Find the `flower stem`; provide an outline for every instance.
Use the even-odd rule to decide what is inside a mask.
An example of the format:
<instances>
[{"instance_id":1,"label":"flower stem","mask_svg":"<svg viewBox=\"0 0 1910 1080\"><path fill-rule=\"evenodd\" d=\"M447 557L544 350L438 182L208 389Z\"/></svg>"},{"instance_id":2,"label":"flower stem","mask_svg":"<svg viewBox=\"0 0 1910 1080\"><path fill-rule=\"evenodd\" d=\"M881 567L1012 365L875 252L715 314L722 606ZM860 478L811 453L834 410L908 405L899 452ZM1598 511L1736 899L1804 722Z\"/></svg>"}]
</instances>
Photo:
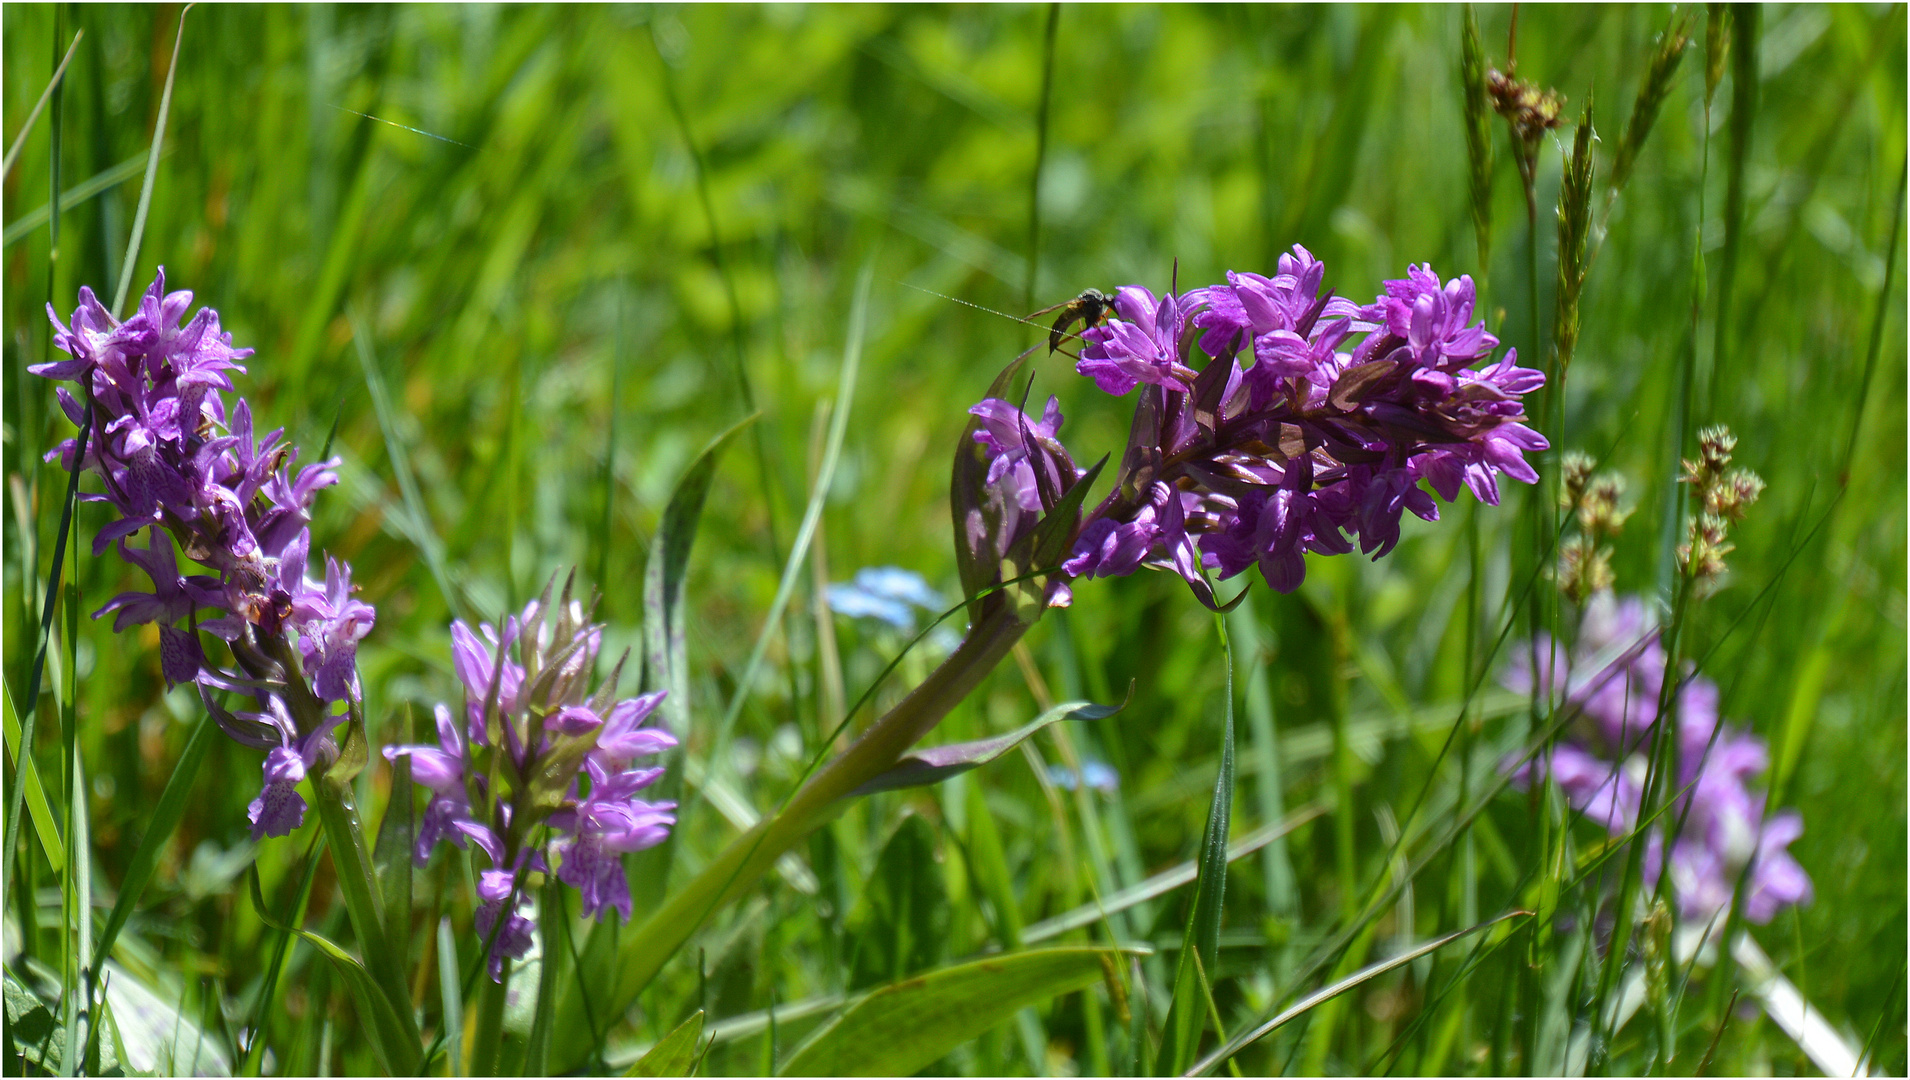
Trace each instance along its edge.
<instances>
[{"instance_id":1,"label":"flower stem","mask_svg":"<svg viewBox=\"0 0 1910 1080\"><path fill-rule=\"evenodd\" d=\"M960 647L909 695L792 795L781 810L736 838L693 879L625 938L617 954L607 1014L620 1015L709 916L747 893L781 856L832 816L830 811L860 786L892 766L908 749L923 738L994 669L1031 625L1017 618L1012 604L996 604L972 627ZM552 1041L553 1071L563 1072L582 1063L590 1045L573 982L557 1017L565 1029Z\"/></svg>"}]
</instances>

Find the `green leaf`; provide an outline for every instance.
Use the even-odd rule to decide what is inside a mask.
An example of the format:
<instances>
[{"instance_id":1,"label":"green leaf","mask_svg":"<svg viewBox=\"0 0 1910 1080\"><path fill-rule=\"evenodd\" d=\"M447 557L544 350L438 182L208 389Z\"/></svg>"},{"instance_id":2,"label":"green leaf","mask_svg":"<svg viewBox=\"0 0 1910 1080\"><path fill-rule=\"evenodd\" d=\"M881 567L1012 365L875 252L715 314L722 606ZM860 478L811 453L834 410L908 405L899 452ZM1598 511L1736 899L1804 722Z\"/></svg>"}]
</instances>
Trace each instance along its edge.
<instances>
[{"instance_id":1,"label":"green leaf","mask_svg":"<svg viewBox=\"0 0 1910 1080\"><path fill-rule=\"evenodd\" d=\"M1200 988L1195 952L1199 953L1198 967L1215 971L1227 868L1227 842L1235 780L1234 747L1233 663L1224 619L1216 615L1226 673L1226 702L1221 759L1201 850L1195 898L1185 927L1172 998L1156 1063L1157 1074L1181 1074L1196 1055L1207 1014L1205 997Z\"/></svg>"},{"instance_id":2,"label":"green leaf","mask_svg":"<svg viewBox=\"0 0 1910 1080\"><path fill-rule=\"evenodd\" d=\"M374 875L382 887L386 938L389 947L399 950L408 963L413 911L413 840L415 832L415 806L412 788L410 756L401 756L391 763L391 791L375 843L373 859ZM408 741L411 735L408 723L405 735Z\"/></svg>"},{"instance_id":3,"label":"green leaf","mask_svg":"<svg viewBox=\"0 0 1910 1080\"><path fill-rule=\"evenodd\" d=\"M859 903L850 916L852 948L850 986L858 989L890 982L929 968L941 961L950 926L950 904L935 854L937 838L932 827L917 814L906 814L882 848Z\"/></svg>"},{"instance_id":4,"label":"green leaf","mask_svg":"<svg viewBox=\"0 0 1910 1080\"><path fill-rule=\"evenodd\" d=\"M271 1016L271 1007L292 938L290 931L281 931L262 979L252 1018L250 1042L246 1048L243 1075L262 1076L263 1054ZM325 837L323 830L319 830L307 850L297 890L292 899L284 923L296 925L303 921ZM255 865L247 867L256 875Z\"/></svg>"},{"instance_id":5,"label":"green leaf","mask_svg":"<svg viewBox=\"0 0 1910 1080\"><path fill-rule=\"evenodd\" d=\"M851 795L861 796L883 791L934 784L993 761L1049 725L1066 720L1098 720L1118 713L1125 705L1106 706L1085 702L1069 702L1055 706L1028 724L1009 733L984 739L921 750L903 757L895 766L856 789Z\"/></svg>"},{"instance_id":6,"label":"green leaf","mask_svg":"<svg viewBox=\"0 0 1910 1080\"><path fill-rule=\"evenodd\" d=\"M1086 470L1043 517L1030 534L1029 563L1020 571L1024 573L1056 565L1065 557L1074 538L1079 521L1080 508L1088 491L1109 459L1104 457Z\"/></svg>"},{"instance_id":7,"label":"green leaf","mask_svg":"<svg viewBox=\"0 0 1910 1080\"><path fill-rule=\"evenodd\" d=\"M704 1010L699 1010L679 1025L634 1063L624 1075L628 1077L690 1077L695 1061L695 1053L703 1032L705 1017Z\"/></svg>"},{"instance_id":8,"label":"green leaf","mask_svg":"<svg viewBox=\"0 0 1910 1080\"><path fill-rule=\"evenodd\" d=\"M9 1039L14 1051L33 1064L49 1069L64 1058L65 1033L49 1007L9 971L4 974L5 1012Z\"/></svg>"},{"instance_id":9,"label":"green leaf","mask_svg":"<svg viewBox=\"0 0 1910 1080\"><path fill-rule=\"evenodd\" d=\"M345 905L366 962L350 961L356 971L344 974L356 997L363 981L372 991L371 1000L360 1005L368 1015L368 1027L391 1025L381 1055L395 1074L411 1073L420 1055L420 1039L411 1009L403 956L387 945L382 893L372 875L371 865L349 785L328 774L316 777L313 785L318 810ZM310 940L312 935L297 931Z\"/></svg>"},{"instance_id":10,"label":"green leaf","mask_svg":"<svg viewBox=\"0 0 1910 1080\"><path fill-rule=\"evenodd\" d=\"M1435 951L1451 943L1510 919L1531 916L1531 911L1515 910L1470 927L1453 932L1363 968L1311 994L1252 1030L1227 1041L1224 1045L1181 1074L1190 1077L1204 1075L1251 1044L1318 1006L1373 978Z\"/></svg>"},{"instance_id":11,"label":"green leaf","mask_svg":"<svg viewBox=\"0 0 1910 1080\"><path fill-rule=\"evenodd\" d=\"M364 1024L363 1029L381 1066L391 1075L413 1075L417 1070L421 1051L414 1022L407 1009L401 1012L386 995L366 967L337 944L320 935L297 927L282 925L272 918L263 900L255 866L247 870L254 907L263 923L272 928L296 934L314 946L329 959L344 981Z\"/></svg>"},{"instance_id":12,"label":"green leaf","mask_svg":"<svg viewBox=\"0 0 1910 1080\"><path fill-rule=\"evenodd\" d=\"M715 437L695 458L676 483L657 528L646 567L644 593L645 689L666 691L668 695L658 706L659 716L671 731L681 735L689 730L688 682L683 613L683 589L701 514L721 456L739 434L759 418L752 413Z\"/></svg>"},{"instance_id":13,"label":"green leaf","mask_svg":"<svg viewBox=\"0 0 1910 1080\"><path fill-rule=\"evenodd\" d=\"M18 773L23 779L22 788L28 812L31 817L50 866L63 866L65 861L63 844L35 765L29 754L21 763ZM20 752L21 734L19 721L9 692L4 693L4 736L10 752L18 756Z\"/></svg>"},{"instance_id":14,"label":"green leaf","mask_svg":"<svg viewBox=\"0 0 1910 1080\"><path fill-rule=\"evenodd\" d=\"M1009 954L949 967L885 986L857 1001L800 1047L779 1071L780 1076L907 1076L1013 1016L1018 1010L1084 988L1104 977L1104 964L1124 951L1084 947L1062 947Z\"/></svg>"},{"instance_id":15,"label":"green leaf","mask_svg":"<svg viewBox=\"0 0 1910 1080\"><path fill-rule=\"evenodd\" d=\"M567 942L571 929L562 891L563 887L554 875L548 875L542 888L538 912L542 942L542 953L532 1023L525 1044L524 1059L518 1075L543 1076L548 1074L549 1047L554 1026L559 977L566 973L567 950L560 944L560 937Z\"/></svg>"}]
</instances>

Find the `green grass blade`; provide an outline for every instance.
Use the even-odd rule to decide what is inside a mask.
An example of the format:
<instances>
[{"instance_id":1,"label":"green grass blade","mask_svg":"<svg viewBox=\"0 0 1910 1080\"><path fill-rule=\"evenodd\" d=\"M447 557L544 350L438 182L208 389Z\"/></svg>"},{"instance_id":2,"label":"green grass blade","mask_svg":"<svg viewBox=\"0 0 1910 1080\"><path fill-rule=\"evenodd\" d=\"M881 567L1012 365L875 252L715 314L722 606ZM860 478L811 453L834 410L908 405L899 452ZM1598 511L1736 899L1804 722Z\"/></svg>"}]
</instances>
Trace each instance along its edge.
<instances>
[{"instance_id":1,"label":"green grass blade","mask_svg":"<svg viewBox=\"0 0 1910 1080\"><path fill-rule=\"evenodd\" d=\"M77 740L77 714L70 694L66 707L70 737L71 773L67 872L61 877L74 932L72 973L66 1013L68 1054L62 1064L62 1075L78 1075L81 1071L94 1072L97 1064L95 991L98 977L93 955L92 850L86 776ZM69 610L77 612L78 588L70 585L67 600Z\"/></svg>"},{"instance_id":2,"label":"green grass blade","mask_svg":"<svg viewBox=\"0 0 1910 1080\"><path fill-rule=\"evenodd\" d=\"M173 48L153 134L144 178L119 282L110 311L117 317L123 313L125 301L132 283L162 151L177 70L185 16L190 9L189 5L181 10Z\"/></svg>"},{"instance_id":3,"label":"green grass blade","mask_svg":"<svg viewBox=\"0 0 1910 1080\"><path fill-rule=\"evenodd\" d=\"M242 1075L262 1076L266 1031L272 1016L271 1007L293 934L287 927L297 927L303 922L325 838L323 830L319 830L308 847L297 889L281 922L280 934L262 980L252 1017L250 1044L245 1048L246 1054ZM258 884L256 864L248 869L253 887L253 901L261 919L270 919Z\"/></svg>"},{"instance_id":4,"label":"green grass blade","mask_svg":"<svg viewBox=\"0 0 1910 1080\"><path fill-rule=\"evenodd\" d=\"M45 88L0 162L0 179L9 175L38 117L58 87L84 33L83 29L77 31L63 58L59 63Z\"/></svg>"},{"instance_id":5,"label":"green grass blade","mask_svg":"<svg viewBox=\"0 0 1910 1080\"><path fill-rule=\"evenodd\" d=\"M60 203L63 208L73 208L139 174L146 160L147 154L142 152L62 192ZM51 216L51 203L39 207L6 226L0 247L8 247L36 231L41 226L47 224ZM161 154L162 161L171 155L173 148L168 147Z\"/></svg>"},{"instance_id":6,"label":"green grass blade","mask_svg":"<svg viewBox=\"0 0 1910 1080\"><path fill-rule=\"evenodd\" d=\"M433 528L417 484L404 443L396 429L396 415L378 362L373 352L368 329L355 312L350 317L353 341L395 477L399 486L405 512L400 528L420 551L448 607L456 618L470 619L460 593L453 589L445 562L443 544Z\"/></svg>"},{"instance_id":7,"label":"green grass blade","mask_svg":"<svg viewBox=\"0 0 1910 1080\"><path fill-rule=\"evenodd\" d=\"M861 999L804 1043L780 1069L780 1076L905 1076L920 1070L958 1046L1012 1017L1018 1010L1084 988L1103 978L1105 960L1117 960L1125 951L1083 947L1061 947L1016 953L940 969L880 988Z\"/></svg>"},{"instance_id":8,"label":"green grass blade","mask_svg":"<svg viewBox=\"0 0 1910 1080\"><path fill-rule=\"evenodd\" d=\"M640 1058L623 1075L627 1077L687 1077L691 1075L697 1049L705 1025L705 1011L698 1010L674 1029Z\"/></svg>"},{"instance_id":9,"label":"green grass blade","mask_svg":"<svg viewBox=\"0 0 1910 1080\"><path fill-rule=\"evenodd\" d=\"M702 513L721 456L738 434L759 418L753 413L712 438L677 480L656 531L645 570L644 603L645 688L666 691L668 695L658 706L658 713L668 729L683 738L690 730L689 676L685 641L684 588L689 569L689 561Z\"/></svg>"},{"instance_id":10,"label":"green grass blade","mask_svg":"<svg viewBox=\"0 0 1910 1080\"><path fill-rule=\"evenodd\" d=\"M723 761L733 727L753 687L759 669L801 573L812 538L832 484L848 424L862 353L867 321L868 298L874 270L872 261L865 263L857 283L838 380L837 403L832 416L829 437L811 496L776 592L750 654L737 681L736 688L711 742L711 761Z\"/></svg>"},{"instance_id":11,"label":"green grass blade","mask_svg":"<svg viewBox=\"0 0 1910 1080\"><path fill-rule=\"evenodd\" d=\"M1206 1017L1205 1003L1198 984L1195 953L1204 958L1198 962L1204 969L1213 969L1217 957L1228 861L1227 844L1235 782L1234 747L1233 659L1224 616L1216 615L1215 622L1221 642L1226 675L1225 717L1220 763L1200 853L1195 898L1185 927L1170 1007L1155 1065L1157 1074L1174 1075L1184 1071L1197 1053Z\"/></svg>"},{"instance_id":12,"label":"green grass blade","mask_svg":"<svg viewBox=\"0 0 1910 1080\"><path fill-rule=\"evenodd\" d=\"M1190 860L1092 903L1028 926L1020 938L1025 944L1043 941L1101 920L1104 916L1130 909L1197 880L1201 864L1196 860ZM1275 841L1328 812L1326 805L1312 805L1295 812L1281 821L1262 826L1227 848L1228 863L1236 862L1262 850Z\"/></svg>"},{"instance_id":13,"label":"green grass blade","mask_svg":"<svg viewBox=\"0 0 1910 1080\"><path fill-rule=\"evenodd\" d=\"M442 1013L439 1038L447 1056L447 1076L458 1076L462 1074L461 1057L463 1046L463 998L459 979L456 936L452 929L449 917L440 918L437 930L438 971Z\"/></svg>"},{"instance_id":14,"label":"green grass blade","mask_svg":"<svg viewBox=\"0 0 1910 1080\"><path fill-rule=\"evenodd\" d=\"M1204 1075L1248 1046L1320 1005L1373 978L1435 951L1447 945L1512 918L1530 916L1530 912L1512 911L1471 927L1452 932L1397 955L1370 965L1309 995L1259 1026L1230 1040L1182 1074L1189 1077Z\"/></svg>"},{"instance_id":15,"label":"green grass blade","mask_svg":"<svg viewBox=\"0 0 1910 1080\"><path fill-rule=\"evenodd\" d=\"M17 790L22 791L26 808L34 823L36 831L50 866L64 866L64 846L35 765L29 756L23 759L23 766L16 774L23 778ZM4 695L4 733L8 752L17 755L21 753L21 733L20 724L8 690Z\"/></svg>"},{"instance_id":16,"label":"green grass blade","mask_svg":"<svg viewBox=\"0 0 1910 1080\"><path fill-rule=\"evenodd\" d=\"M559 945L559 938L569 939L570 927L561 884L554 875L546 876L538 911L542 950L532 1025L525 1044L524 1055L518 1075L543 1076L548 1074L549 1045L554 1024L558 984L567 955Z\"/></svg>"},{"instance_id":17,"label":"green grass blade","mask_svg":"<svg viewBox=\"0 0 1910 1080\"><path fill-rule=\"evenodd\" d=\"M386 995L367 967L335 943L316 933L276 922L269 915L259 890L256 869L248 871L254 902L262 921L272 928L293 933L316 947L333 965L343 979L364 1023L364 1030L382 1067L391 1075L412 1075L416 1073L420 1048L409 1008L399 1009Z\"/></svg>"},{"instance_id":18,"label":"green grass blade","mask_svg":"<svg viewBox=\"0 0 1910 1080\"><path fill-rule=\"evenodd\" d=\"M617 310L616 331L611 360L612 375L608 403L608 424L602 480L602 513L599 523L597 540L598 560L596 577L597 587L609 592L609 559L614 517L616 478L615 466L618 447L620 406L623 396L625 328L625 308L627 300L627 284L620 280L617 291Z\"/></svg>"},{"instance_id":19,"label":"green grass blade","mask_svg":"<svg viewBox=\"0 0 1910 1080\"><path fill-rule=\"evenodd\" d=\"M146 817L145 830L120 885L117 898L99 940L98 952L103 957L109 956L115 941L156 870L158 861L192 800L194 783L208 750L217 735L216 725L208 711L195 726L157 803Z\"/></svg>"},{"instance_id":20,"label":"green grass blade","mask_svg":"<svg viewBox=\"0 0 1910 1080\"><path fill-rule=\"evenodd\" d=\"M396 1024L391 1030L399 1037L384 1046L394 1072L405 1072L418 1060L420 1042L411 1008L403 957L392 950L387 942L381 891L373 876L371 858L364 841L349 783L331 775L314 777L314 791L321 823L326 833L337 878L351 922L365 958L363 965L352 962L359 973L363 973L380 999L374 1004L385 1012L372 1020L381 1025ZM347 971L345 977L357 993L357 975Z\"/></svg>"},{"instance_id":21,"label":"green grass blade","mask_svg":"<svg viewBox=\"0 0 1910 1080\"><path fill-rule=\"evenodd\" d=\"M61 513L61 520L55 543L40 620L39 639L24 698L26 708L5 827L4 851L10 861L17 844L25 790L25 776L31 761L40 692L51 636L51 629L76 505L80 473L91 431L94 408L90 392L85 392L82 420Z\"/></svg>"}]
</instances>

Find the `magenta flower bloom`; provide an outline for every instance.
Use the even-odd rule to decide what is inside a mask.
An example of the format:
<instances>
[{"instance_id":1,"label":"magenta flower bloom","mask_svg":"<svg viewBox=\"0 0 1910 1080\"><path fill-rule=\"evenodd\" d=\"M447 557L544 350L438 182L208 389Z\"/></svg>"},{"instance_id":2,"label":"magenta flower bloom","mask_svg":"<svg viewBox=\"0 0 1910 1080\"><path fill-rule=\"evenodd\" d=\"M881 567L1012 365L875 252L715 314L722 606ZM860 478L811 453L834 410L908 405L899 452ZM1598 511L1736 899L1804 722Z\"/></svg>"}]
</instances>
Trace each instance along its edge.
<instances>
[{"instance_id":1,"label":"magenta flower bloom","mask_svg":"<svg viewBox=\"0 0 1910 1080\"><path fill-rule=\"evenodd\" d=\"M1196 374L1181 362L1178 342L1185 324L1184 302L1169 294L1156 301L1151 292L1135 285L1118 289L1114 306L1123 318L1082 331L1083 348L1077 371L1093 379L1102 390L1120 397L1139 385L1174 386L1191 384Z\"/></svg>"},{"instance_id":2,"label":"magenta flower bloom","mask_svg":"<svg viewBox=\"0 0 1910 1080\"><path fill-rule=\"evenodd\" d=\"M1474 288L1469 277L1443 283L1428 266L1415 267L1366 307L1322 291L1326 268L1298 245L1271 276L1230 272L1225 283L1158 298L1134 285L1118 291L1113 319L1085 330L1077 370L1110 394L1142 390L1114 489L1081 523L1064 570L1073 577L1119 576L1144 565L1177 572L1209 607L1215 605L1206 570L1227 578L1254 567L1279 592L1296 589L1305 576L1305 554L1344 554L1358 547L1377 560L1398 544L1404 514L1437 521L1436 495L1452 502L1464 486L1489 505L1499 502L1498 476L1530 483L1538 478L1523 454L1548 448L1547 440L1523 424L1522 396L1543 385L1542 373L1518 367L1513 353L1483 367L1499 343L1473 316ZM1054 502L1029 471L1019 431L1035 431L1010 404L991 399L972 410L986 422L976 437L990 451L990 483L1016 470L1013 506L1031 512Z\"/></svg>"},{"instance_id":3,"label":"magenta flower bloom","mask_svg":"<svg viewBox=\"0 0 1910 1080\"><path fill-rule=\"evenodd\" d=\"M336 459L295 470L298 453L277 430L255 440L250 404L239 398L229 411L223 396L251 350L234 348L214 309L202 308L186 321L191 292L165 292L163 268L131 317L119 323L86 287L67 325L51 310L56 344L70 359L31 367L32 373L82 385L94 406L83 467L105 490L80 494L83 501L108 503L120 516L93 536L96 556L113 546L152 581L152 590L120 592L93 615L113 614L115 632L151 622L159 628L161 671L169 684L194 683L222 728L241 743L267 751L261 793L249 807L254 839L285 835L302 823L305 805L295 788L312 770L329 766L339 755L333 729L359 706L356 647L376 621L373 607L351 597L350 568L329 557L324 585L307 579L310 508L317 491L336 482ZM255 708L231 713L211 701L213 688L246 695ZM226 642L232 666L219 666L205 653L201 630ZM56 391L63 411L78 426L87 415L80 401L63 386ZM46 457L72 469L78 440L69 438ZM179 553L208 572L182 573ZM127 543L142 530L149 530L144 548Z\"/></svg>"}]
</instances>

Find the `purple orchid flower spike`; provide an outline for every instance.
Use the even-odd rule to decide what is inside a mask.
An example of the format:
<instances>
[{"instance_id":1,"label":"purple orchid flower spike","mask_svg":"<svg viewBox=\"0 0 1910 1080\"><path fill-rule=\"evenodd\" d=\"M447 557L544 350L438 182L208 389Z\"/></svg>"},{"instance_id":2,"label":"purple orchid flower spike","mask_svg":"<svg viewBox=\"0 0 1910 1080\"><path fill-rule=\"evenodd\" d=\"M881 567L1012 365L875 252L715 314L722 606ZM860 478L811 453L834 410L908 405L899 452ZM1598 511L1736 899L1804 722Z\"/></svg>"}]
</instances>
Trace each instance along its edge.
<instances>
[{"instance_id":1,"label":"purple orchid flower spike","mask_svg":"<svg viewBox=\"0 0 1910 1080\"><path fill-rule=\"evenodd\" d=\"M1670 841L1669 872L1680 915L1694 924L1719 926L1743 878L1744 917L1762 925L1790 906L1811 902L1811 879L1786 848L1802 834L1802 816L1791 809L1767 815L1766 796L1751 785L1769 764L1763 740L1721 723L1717 685L1691 674L1678 692L1678 795L1647 838L1645 866L1647 885L1665 870L1666 833L1678 829ZM1648 608L1639 598L1618 599L1607 591L1594 594L1583 612L1576 640L1569 649L1544 639L1520 648L1502 681L1511 689L1539 694L1580 719L1548 754L1511 772L1513 783L1524 788L1549 773L1570 806L1614 837L1636 830L1643 807L1650 733L1661 717L1658 710L1666 659Z\"/></svg>"},{"instance_id":2,"label":"purple orchid flower spike","mask_svg":"<svg viewBox=\"0 0 1910 1080\"><path fill-rule=\"evenodd\" d=\"M1227 578L1255 567L1276 591L1292 591L1305 579L1305 554L1332 555L1359 549L1377 560L1399 544L1405 514L1436 522L1439 497L1452 502L1465 487L1490 505L1499 502L1498 477L1537 481L1525 454L1549 448L1545 438L1525 425L1521 397L1543 385L1542 373L1517 367L1513 354L1487 365L1499 341L1474 319L1475 289L1467 276L1445 283L1427 266L1414 266L1370 305L1360 306L1325 289L1325 266L1297 245L1270 276L1230 271L1225 283L1159 297L1135 285L1118 290L1113 318L1085 330L1077 370L1110 395L1141 391L1115 490L1079 523L1062 569L1070 577L1121 576L1143 565L1178 573L1208 607L1217 607L1208 572ZM994 397L970 410L985 420L974 438L988 450L988 483L1017 477L1004 488L999 524L971 511L968 544L977 551L981 535L1014 536L1026 527L1017 514L1052 502L1013 430L1020 410Z\"/></svg>"},{"instance_id":3,"label":"purple orchid flower spike","mask_svg":"<svg viewBox=\"0 0 1910 1080\"><path fill-rule=\"evenodd\" d=\"M315 771L329 768L339 757L334 728L357 713L356 647L376 622L372 607L352 597L349 567L330 557L324 586L306 578L311 505L319 490L336 482L335 462L291 473L298 452L276 431L254 442L252 407L241 398L229 409L225 399L251 350L236 348L211 307L191 310L192 292L166 292L163 268L128 319L117 321L87 287L67 324L50 309L56 344L70 359L31 367L33 374L79 384L94 405L85 458L77 463L104 489L80 497L110 504L120 516L93 536L95 554L114 547L152 580L152 592L122 591L93 614L113 614L115 632L154 623L159 631L161 672L169 684L194 683L223 730L243 744L266 751L262 791L249 810L255 838L284 835L303 822L305 802L295 789ZM86 420L87 409L64 386L57 391L61 407L76 426ZM212 690L247 695L257 708L234 713L215 700ZM72 469L78 440L68 439L46 457ZM201 632L226 643L229 667L210 658ZM208 572L182 573L180 556ZM144 547L128 542L149 529Z\"/></svg>"},{"instance_id":4,"label":"purple orchid flower spike","mask_svg":"<svg viewBox=\"0 0 1910 1080\"><path fill-rule=\"evenodd\" d=\"M475 631L461 620L451 625L453 666L466 698L461 714L442 704L435 709L438 743L386 748L387 760L409 759L414 781L431 792L413 854L421 866L440 841L460 848L474 842L491 864L480 876L477 930L487 937L499 923L489 960L492 978L502 981L505 958L521 958L531 943L531 924L519 911L523 871L549 872L580 891L584 915L600 918L611 909L627 921L633 908L621 855L661 844L675 821L675 803L638 797L664 774L662 767L635 765L677 746L674 735L647 723L664 697L662 691L617 700L617 668L603 685L590 689L604 627L592 623L568 581L553 604L552 587L497 628L485 623ZM501 760L488 773L479 756L501 752Z\"/></svg>"}]
</instances>

